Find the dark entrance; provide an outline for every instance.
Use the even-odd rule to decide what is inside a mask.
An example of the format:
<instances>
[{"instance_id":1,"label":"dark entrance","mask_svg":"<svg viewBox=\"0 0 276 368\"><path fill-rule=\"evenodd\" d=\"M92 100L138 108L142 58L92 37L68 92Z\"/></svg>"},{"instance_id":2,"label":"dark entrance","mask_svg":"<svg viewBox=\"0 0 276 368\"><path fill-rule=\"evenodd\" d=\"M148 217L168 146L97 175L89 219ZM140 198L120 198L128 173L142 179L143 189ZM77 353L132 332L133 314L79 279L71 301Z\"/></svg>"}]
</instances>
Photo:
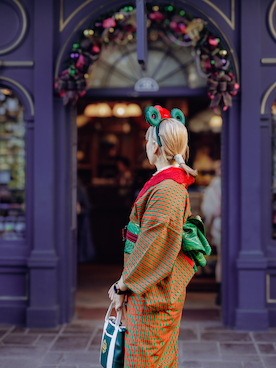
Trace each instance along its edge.
<instances>
[{"instance_id":1,"label":"dark entrance","mask_svg":"<svg viewBox=\"0 0 276 368\"><path fill-rule=\"evenodd\" d=\"M83 201L83 212L88 210L90 214L90 229L86 228L86 235L78 234L78 284L76 305L79 318L86 318L98 315L97 311L100 306L104 310L108 304L107 291L110 284L120 276L123 258L123 244L121 238L121 229L128 222L131 206L143 185L151 176L155 170L148 162L145 152L145 133L148 127L144 119L144 111L147 106L157 104L164 106L170 110L177 106L185 113L190 139L190 165L196 167L199 171L198 182L190 188L190 196L193 214L199 214L204 218L202 207L204 192L215 176L215 169L216 163L220 158L220 134L221 126L212 127L211 117L217 116L208 108L209 102L205 96L189 97L174 97L166 98L161 96L142 98L98 98L86 96L79 101L77 122L78 128L78 150L77 154L78 180L79 191L86 192L86 205ZM190 295L187 300L187 308L210 309L211 317L215 316L219 317L219 310L215 305L217 286L215 276L215 268L217 260L217 251L214 243L213 254L209 259L205 269L199 269L197 274L190 286ZM80 221L85 221L85 213L79 213L79 229L85 229Z\"/></svg>"}]
</instances>

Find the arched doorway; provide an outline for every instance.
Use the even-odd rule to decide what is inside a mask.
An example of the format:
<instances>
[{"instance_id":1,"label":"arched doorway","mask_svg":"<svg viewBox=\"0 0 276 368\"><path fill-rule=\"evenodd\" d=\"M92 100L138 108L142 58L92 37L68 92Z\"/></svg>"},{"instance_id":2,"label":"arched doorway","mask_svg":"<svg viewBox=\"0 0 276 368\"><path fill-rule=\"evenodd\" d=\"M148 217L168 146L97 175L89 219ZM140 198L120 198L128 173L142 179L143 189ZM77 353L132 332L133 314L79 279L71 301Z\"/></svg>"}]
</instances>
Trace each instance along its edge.
<instances>
[{"instance_id":1,"label":"arched doorway","mask_svg":"<svg viewBox=\"0 0 276 368\"><path fill-rule=\"evenodd\" d=\"M119 89L117 87L113 92L111 87L109 88L111 96L110 94L109 98L113 98L114 102L114 96L117 96L121 98L126 97L131 98L144 97L152 97L152 91L141 91L133 90L133 86L131 83L135 84L139 80L137 77L136 81L127 70L122 67L121 60L124 58L118 57L114 62L115 65L109 66L106 61L102 69L108 70L114 72L109 74L108 78L103 78L101 81L100 74L100 68L99 70L99 74L97 74L97 78L94 78L94 81L98 79L97 86L93 85L93 81L91 78L91 87L86 95L87 98L93 98L95 102L102 102L103 98L107 98L108 97L105 90L107 88L100 88L98 87L114 83L120 83L125 86ZM172 86L172 88L168 86L159 89L160 93L159 96L157 92L155 95L158 99L163 98L169 91L172 95L185 97L198 94L200 95L204 91L204 87L200 90L193 90L189 87L185 90L183 83L178 91L177 86ZM129 50L125 52L125 59L130 59L133 51ZM116 74L118 75L112 81L112 75ZM179 67L178 72L183 72L183 68ZM185 72L183 74L182 84L185 79ZM165 80L169 78L161 79L161 83L167 81ZM158 53L158 49L153 50ZM96 101L95 98L97 95L98 99ZM181 79L177 79L178 83ZM177 61L173 58L170 58L175 61ZM191 62L190 66L191 65L195 66ZM122 81L124 78L125 84ZM166 88L170 88L170 89L166 90ZM114 94L112 97L112 91ZM229 48L229 53L231 53ZM197 79L197 76L194 78ZM194 73L190 73L191 75ZM188 86L188 82L186 85ZM227 119L227 115L225 118Z\"/></svg>"}]
</instances>

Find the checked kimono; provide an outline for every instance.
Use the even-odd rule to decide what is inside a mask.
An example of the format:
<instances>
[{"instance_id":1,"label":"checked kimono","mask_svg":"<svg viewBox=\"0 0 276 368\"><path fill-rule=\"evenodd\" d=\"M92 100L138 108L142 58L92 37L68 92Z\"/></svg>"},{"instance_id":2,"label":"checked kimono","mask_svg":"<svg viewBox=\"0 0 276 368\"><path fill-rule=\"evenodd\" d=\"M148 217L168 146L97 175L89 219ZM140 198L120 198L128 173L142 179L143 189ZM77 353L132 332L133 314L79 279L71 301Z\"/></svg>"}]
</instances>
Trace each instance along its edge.
<instances>
[{"instance_id":1,"label":"checked kimono","mask_svg":"<svg viewBox=\"0 0 276 368\"><path fill-rule=\"evenodd\" d=\"M132 247L125 248L125 262L123 276L124 282L132 292L128 298L126 318L127 333L125 339L125 360L124 367L131 368L161 367L169 368L178 366L178 340L179 328L186 291L186 287L194 274L194 262L181 251L183 224L191 213L187 188L195 179L187 174L182 168L170 167L157 173L147 182L138 196L132 208L130 222L139 228L139 234Z\"/></svg>"}]
</instances>

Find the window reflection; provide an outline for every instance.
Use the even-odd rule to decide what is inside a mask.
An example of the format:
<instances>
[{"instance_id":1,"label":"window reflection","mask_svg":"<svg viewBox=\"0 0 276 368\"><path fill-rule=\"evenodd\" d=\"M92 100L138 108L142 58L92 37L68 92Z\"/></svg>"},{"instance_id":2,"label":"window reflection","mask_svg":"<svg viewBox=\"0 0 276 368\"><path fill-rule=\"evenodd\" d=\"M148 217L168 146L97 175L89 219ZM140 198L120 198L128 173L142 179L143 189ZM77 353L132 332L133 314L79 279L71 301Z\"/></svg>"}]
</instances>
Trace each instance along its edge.
<instances>
[{"instance_id":1,"label":"window reflection","mask_svg":"<svg viewBox=\"0 0 276 368\"><path fill-rule=\"evenodd\" d=\"M25 169L26 162L25 141L25 124L23 118L23 107L18 98L14 96L11 90L4 88L0 90L0 240L14 240L23 239L25 236Z\"/></svg>"}]
</instances>

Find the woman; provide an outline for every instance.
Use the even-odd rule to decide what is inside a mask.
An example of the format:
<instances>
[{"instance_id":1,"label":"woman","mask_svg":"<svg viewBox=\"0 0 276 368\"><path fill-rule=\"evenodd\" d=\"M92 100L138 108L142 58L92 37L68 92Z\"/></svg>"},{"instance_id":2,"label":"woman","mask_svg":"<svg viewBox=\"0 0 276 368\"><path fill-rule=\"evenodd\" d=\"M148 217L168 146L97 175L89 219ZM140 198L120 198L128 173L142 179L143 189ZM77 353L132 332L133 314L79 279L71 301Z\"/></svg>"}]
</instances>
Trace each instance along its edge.
<instances>
[{"instance_id":1,"label":"woman","mask_svg":"<svg viewBox=\"0 0 276 368\"><path fill-rule=\"evenodd\" d=\"M125 343L125 367L178 367L178 340L179 328L186 291L186 287L194 273L194 263L181 250L183 224L191 214L187 186L194 182L195 171L186 165L184 160L188 154L188 139L184 115L179 109L173 109L171 113L159 105L148 109L145 119L152 125L148 130L146 136L147 143L146 148L147 155L150 163L156 166L157 171L145 185L139 194L132 208L128 230L126 234L125 259L124 270L120 279L109 290L109 298L115 302L116 311L121 308L125 300L125 293L128 293L126 320L127 333Z\"/></svg>"}]
</instances>

